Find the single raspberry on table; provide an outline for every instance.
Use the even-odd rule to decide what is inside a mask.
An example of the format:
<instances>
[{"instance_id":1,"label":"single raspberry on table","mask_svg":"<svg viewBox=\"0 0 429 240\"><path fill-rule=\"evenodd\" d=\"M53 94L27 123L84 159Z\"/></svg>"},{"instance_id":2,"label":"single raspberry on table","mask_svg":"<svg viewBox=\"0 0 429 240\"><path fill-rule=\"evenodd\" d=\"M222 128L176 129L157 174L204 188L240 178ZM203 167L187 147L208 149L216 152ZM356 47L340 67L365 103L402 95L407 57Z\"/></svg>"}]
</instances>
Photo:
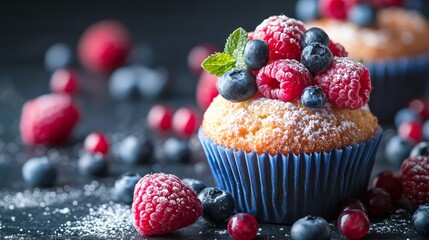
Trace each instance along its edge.
<instances>
[{"instance_id":1,"label":"single raspberry on table","mask_svg":"<svg viewBox=\"0 0 429 240\"><path fill-rule=\"evenodd\" d=\"M134 197L132 206L132 210L134 218L134 224L137 230L144 236L157 235L176 231L193 223L202 215L202 205L195 192L181 181L178 177L170 174L156 173L155 174L147 175L140 179L136 185L134 191Z\"/></svg>"},{"instance_id":2,"label":"single raspberry on table","mask_svg":"<svg viewBox=\"0 0 429 240\"><path fill-rule=\"evenodd\" d=\"M345 50L344 46L343 46L339 43L335 43L332 41L330 41L329 46L328 46L332 53L334 57L346 57L348 56L348 52Z\"/></svg>"},{"instance_id":3,"label":"single raspberry on table","mask_svg":"<svg viewBox=\"0 0 429 240\"><path fill-rule=\"evenodd\" d=\"M282 59L270 63L263 67L259 72L256 80L259 91L267 98L278 99L285 101L291 101L300 97L304 88L312 84L313 80L311 74L305 66L295 60L286 59Z\"/></svg>"},{"instance_id":4,"label":"single raspberry on table","mask_svg":"<svg viewBox=\"0 0 429 240\"><path fill-rule=\"evenodd\" d=\"M416 206L429 203L429 157L425 156L420 156L412 158L408 158L402 163L401 168L401 174L403 193L404 197L409 200Z\"/></svg>"},{"instance_id":5,"label":"single raspberry on table","mask_svg":"<svg viewBox=\"0 0 429 240\"><path fill-rule=\"evenodd\" d=\"M369 70L365 66L360 63L347 58L336 58L331 66L328 70L317 75L314 80L322 89L327 96L328 101L335 106L347 108L355 110L361 108L368 102L371 90L371 83Z\"/></svg>"},{"instance_id":6,"label":"single raspberry on table","mask_svg":"<svg viewBox=\"0 0 429 240\"><path fill-rule=\"evenodd\" d=\"M272 16L265 20L259 25L255 28L253 39L260 39L265 41L268 45L270 50L269 57L269 61L272 61L280 59L292 59L299 60L301 56L301 40L303 35L306 30L305 26L302 22L288 17L283 15L277 16Z\"/></svg>"}]
</instances>

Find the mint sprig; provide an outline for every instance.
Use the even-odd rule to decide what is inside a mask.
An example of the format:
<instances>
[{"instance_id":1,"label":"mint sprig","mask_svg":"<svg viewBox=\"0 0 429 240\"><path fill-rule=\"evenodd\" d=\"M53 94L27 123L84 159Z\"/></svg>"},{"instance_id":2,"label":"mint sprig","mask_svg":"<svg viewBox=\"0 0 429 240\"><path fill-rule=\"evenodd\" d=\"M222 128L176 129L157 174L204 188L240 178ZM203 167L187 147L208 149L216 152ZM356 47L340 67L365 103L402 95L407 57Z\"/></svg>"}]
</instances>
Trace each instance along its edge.
<instances>
[{"instance_id":1,"label":"mint sprig","mask_svg":"<svg viewBox=\"0 0 429 240\"><path fill-rule=\"evenodd\" d=\"M236 60L232 57L229 55L225 53L217 53L212 55L211 55L206 59L203 62L201 66L208 72L219 77L220 76L225 72L233 68L236 64Z\"/></svg>"}]
</instances>

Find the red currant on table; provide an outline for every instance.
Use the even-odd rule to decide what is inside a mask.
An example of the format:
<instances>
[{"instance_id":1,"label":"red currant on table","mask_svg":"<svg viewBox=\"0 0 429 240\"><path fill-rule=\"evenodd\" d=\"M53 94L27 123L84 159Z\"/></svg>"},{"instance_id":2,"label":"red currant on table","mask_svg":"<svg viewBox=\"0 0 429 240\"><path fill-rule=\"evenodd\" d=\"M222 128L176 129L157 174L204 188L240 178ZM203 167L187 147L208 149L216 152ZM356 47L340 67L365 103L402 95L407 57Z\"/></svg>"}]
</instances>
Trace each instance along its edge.
<instances>
[{"instance_id":1,"label":"red currant on table","mask_svg":"<svg viewBox=\"0 0 429 240\"><path fill-rule=\"evenodd\" d=\"M419 142L422 140L423 136L423 130L422 125L420 122L414 121L409 121L401 123L398 129L398 134L401 138L411 140L415 142Z\"/></svg>"},{"instance_id":2,"label":"red currant on table","mask_svg":"<svg viewBox=\"0 0 429 240\"><path fill-rule=\"evenodd\" d=\"M380 173L373 179L372 186L375 188L381 188L383 189L390 194L393 203L396 203L400 198L402 194L402 182L399 174L395 174L394 172L390 171L384 171Z\"/></svg>"},{"instance_id":3,"label":"red currant on table","mask_svg":"<svg viewBox=\"0 0 429 240\"><path fill-rule=\"evenodd\" d=\"M166 105L161 104L157 104L152 107L149 111L147 118L148 124L152 129L159 131L167 131L171 129L172 120L173 112L172 108Z\"/></svg>"},{"instance_id":4,"label":"red currant on table","mask_svg":"<svg viewBox=\"0 0 429 240\"><path fill-rule=\"evenodd\" d=\"M237 214L236 214L229 220L228 225L228 232L231 237L235 240L249 240L253 239L256 235L258 230L258 224L256 220L252 215L244 213L239 213Z\"/></svg>"},{"instance_id":5,"label":"red currant on table","mask_svg":"<svg viewBox=\"0 0 429 240\"><path fill-rule=\"evenodd\" d=\"M349 239L359 239L366 235L368 231L370 226L370 222L368 217L365 212L355 209L351 209L345 211L340 214L337 220L337 226L339 230L343 235Z\"/></svg>"},{"instance_id":6,"label":"red currant on table","mask_svg":"<svg viewBox=\"0 0 429 240\"><path fill-rule=\"evenodd\" d=\"M353 209L358 210L360 210L366 213L367 211L363 203L358 199L350 199L342 204L341 211L339 212L344 212L344 211Z\"/></svg>"},{"instance_id":7,"label":"red currant on table","mask_svg":"<svg viewBox=\"0 0 429 240\"><path fill-rule=\"evenodd\" d=\"M84 142L84 147L86 151L94 153L101 153L102 155L106 155L109 151L109 142L108 138L102 133L96 132L87 136Z\"/></svg>"},{"instance_id":8,"label":"red currant on table","mask_svg":"<svg viewBox=\"0 0 429 240\"><path fill-rule=\"evenodd\" d=\"M77 91L78 85L78 77L77 73L73 70L72 69L62 68L64 69L59 69L55 71L51 77L50 82L50 87L53 92L60 93L73 94Z\"/></svg>"},{"instance_id":9,"label":"red currant on table","mask_svg":"<svg viewBox=\"0 0 429 240\"><path fill-rule=\"evenodd\" d=\"M197 130L199 126L200 121L199 118L197 111L192 108L188 107L182 107L175 112L173 116L172 123L173 130L178 134L184 137L189 137L193 135Z\"/></svg>"},{"instance_id":10,"label":"red currant on table","mask_svg":"<svg viewBox=\"0 0 429 240\"><path fill-rule=\"evenodd\" d=\"M392 199L389 193L383 189L381 188L372 188L366 192L364 196L363 201L368 210L369 213L377 217L381 217L387 214L388 214L391 209L392 205Z\"/></svg>"}]
</instances>

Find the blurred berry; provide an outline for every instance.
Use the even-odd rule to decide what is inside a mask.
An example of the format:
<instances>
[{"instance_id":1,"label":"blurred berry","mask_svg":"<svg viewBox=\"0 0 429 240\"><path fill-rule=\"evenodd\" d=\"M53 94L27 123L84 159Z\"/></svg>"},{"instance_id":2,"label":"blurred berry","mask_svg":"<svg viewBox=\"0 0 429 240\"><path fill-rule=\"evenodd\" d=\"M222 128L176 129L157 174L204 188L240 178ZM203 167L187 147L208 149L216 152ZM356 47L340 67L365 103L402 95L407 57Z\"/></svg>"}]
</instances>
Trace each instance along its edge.
<instances>
[{"instance_id":1,"label":"blurred berry","mask_svg":"<svg viewBox=\"0 0 429 240\"><path fill-rule=\"evenodd\" d=\"M70 46L64 43L57 43L55 44L50 46L47 50L44 57L45 66L47 70L52 71L56 70L56 69L68 67L71 65L73 58L72 50L71 50Z\"/></svg>"},{"instance_id":2,"label":"blurred berry","mask_svg":"<svg viewBox=\"0 0 429 240\"><path fill-rule=\"evenodd\" d=\"M218 49L218 48L211 44L201 44L192 48L188 54L187 60L189 69L196 75L199 75L202 71L203 70L201 66L202 62L210 55L215 53Z\"/></svg>"},{"instance_id":3,"label":"blurred berry","mask_svg":"<svg viewBox=\"0 0 429 240\"><path fill-rule=\"evenodd\" d=\"M429 120L428 120L424 122L423 127L423 135L425 140L429 140Z\"/></svg>"},{"instance_id":4,"label":"blurred berry","mask_svg":"<svg viewBox=\"0 0 429 240\"><path fill-rule=\"evenodd\" d=\"M176 111L173 116L172 123L173 130L179 135L183 137L188 138L195 134L197 130L199 127L200 121L199 114L195 109L188 107L182 107L177 110Z\"/></svg>"},{"instance_id":5,"label":"blurred berry","mask_svg":"<svg viewBox=\"0 0 429 240\"><path fill-rule=\"evenodd\" d=\"M425 120L429 119L429 99L423 98L415 98L408 103L408 107L419 115L420 115L421 119Z\"/></svg>"},{"instance_id":6,"label":"blurred berry","mask_svg":"<svg viewBox=\"0 0 429 240\"><path fill-rule=\"evenodd\" d=\"M317 0L299 0L296 5L295 11L298 19L303 21L305 22L317 19L320 15L319 12L319 1Z\"/></svg>"},{"instance_id":7,"label":"blurred berry","mask_svg":"<svg viewBox=\"0 0 429 240\"><path fill-rule=\"evenodd\" d=\"M401 108L396 114L394 120L395 126L398 128L401 124L402 123L408 121L421 121L419 114L418 114L409 108Z\"/></svg>"},{"instance_id":8,"label":"blurred berry","mask_svg":"<svg viewBox=\"0 0 429 240\"><path fill-rule=\"evenodd\" d=\"M109 92L111 96L116 100L122 100L134 98L138 96L137 81L134 74L133 70L129 67L123 67L114 71L111 76L109 82Z\"/></svg>"},{"instance_id":9,"label":"blurred berry","mask_svg":"<svg viewBox=\"0 0 429 240\"><path fill-rule=\"evenodd\" d=\"M368 212L372 215L378 217L382 217L388 214L390 211L392 207L392 199L389 193L385 190L381 188L372 188L366 192L363 198L363 203L364 203L366 207Z\"/></svg>"},{"instance_id":10,"label":"blurred berry","mask_svg":"<svg viewBox=\"0 0 429 240\"><path fill-rule=\"evenodd\" d=\"M106 175L108 170L108 164L107 159L105 159L103 155L99 153L91 153L87 152L79 158L78 163L78 169L80 174L85 176L94 177L102 177Z\"/></svg>"},{"instance_id":11,"label":"blurred berry","mask_svg":"<svg viewBox=\"0 0 429 240\"><path fill-rule=\"evenodd\" d=\"M35 187L49 187L53 185L57 177L57 171L53 163L46 157L42 157L38 158L33 158L26 161L22 168L22 175L24 180L28 183Z\"/></svg>"},{"instance_id":12,"label":"blurred berry","mask_svg":"<svg viewBox=\"0 0 429 240\"><path fill-rule=\"evenodd\" d=\"M406 139L407 139L416 143L421 141L423 137L423 132L422 125L420 122L414 121L408 121L406 122L402 122L399 127L398 130L398 134L401 138Z\"/></svg>"},{"instance_id":13,"label":"blurred berry","mask_svg":"<svg viewBox=\"0 0 429 240\"><path fill-rule=\"evenodd\" d=\"M384 171L380 173L373 179L372 183L372 187L375 188L379 188L383 189L390 194L393 203L396 203L400 198L402 194L402 181L400 175L395 173L391 171Z\"/></svg>"},{"instance_id":14,"label":"blurred berry","mask_svg":"<svg viewBox=\"0 0 429 240\"><path fill-rule=\"evenodd\" d=\"M55 70L51 77L50 82L50 88L52 92L58 93L73 94L77 92L78 88L78 74L73 70L69 68L61 68L56 70Z\"/></svg>"},{"instance_id":15,"label":"blurred berry","mask_svg":"<svg viewBox=\"0 0 429 240\"><path fill-rule=\"evenodd\" d=\"M144 136L130 135L121 141L116 147L115 152L118 158L124 162L130 164L149 163L154 151L154 147L151 141Z\"/></svg>"},{"instance_id":16,"label":"blurred berry","mask_svg":"<svg viewBox=\"0 0 429 240\"><path fill-rule=\"evenodd\" d=\"M162 146L162 156L166 161L174 163L186 163L190 161L191 157L191 153L189 147L189 146L186 140L182 140L175 138L171 137L166 140Z\"/></svg>"},{"instance_id":17,"label":"blurred berry","mask_svg":"<svg viewBox=\"0 0 429 240\"><path fill-rule=\"evenodd\" d=\"M108 138L102 133L98 132L96 132L89 134L85 139L84 143L84 147L86 151L94 153L99 153L105 156L108 154L110 146Z\"/></svg>"},{"instance_id":18,"label":"blurred berry","mask_svg":"<svg viewBox=\"0 0 429 240\"><path fill-rule=\"evenodd\" d=\"M147 118L148 126L152 129L158 131L167 131L171 129L172 120L173 112L172 108L169 106L161 104L156 104L149 110Z\"/></svg>"},{"instance_id":19,"label":"blurred berry","mask_svg":"<svg viewBox=\"0 0 429 240\"><path fill-rule=\"evenodd\" d=\"M209 73L205 71L203 71L200 75L197 85L196 94L196 98L198 106L203 110L206 110L209 106L215 97L219 95L219 93L216 86L217 80L218 79L216 76Z\"/></svg>"},{"instance_id":20,"label":"blurred berry","mask_svg":"<svg viewBox=\"0 0 429 240\"><path fill-rule=\"evenodd\" d=\"M138 89L141 95L142 96L148 98L155 98L160 96L164 90L168 82L168 77L169 77L167 69L161 67L153 69L148 68L143 66L133 66L132 69L134 72L137 84Z\"/></svg>"},{"instance_id":21,"label":"blurred berry","mask_svg":"<svg viewBox=\"0 0 429 240\"><path fill-rule=\"evenodd\" d=\"M348 11L348 19L352 22L359 26L366 27L370 26L371 25L375 22L376 16L376 10L372 5L368 4L358 4L354 6Z\"/></svg>"},{"instance_id":22,"label":"blurred berry","mask_svg":"<svg viewBox=\"0 0 429 240\"><path fill-rule=\"evenodd\" d=\"M141 177L138 173L134 173L129 172L122 174L115 182L113 192L115 199L119 201L127 204L131 204L133 201L134 192L134 188L138 181L139 181Z\"/></svg>"},{"instance_id":23,"label":"blurred berry","mask_svg":"<svg viewBox=\"0 0 429 240\"><path fill-rule=\"evenodd\" d=\"M421 142L416 145L415 145L411 151L410 156L412 158L420 156L424 156L429 157L429 142Z\"/></svg>"},{"instance_id":24,"label":"blurred berry","mask_svg":"<svg viewBox=\"0 0 429 240\"><path fill-rule=\"evenodd\" d=\"M398 136L394 136L396 137L391 138L389 142L387 144L385 150L385 155L388 162L398 170L404 160L408 157L414 145L411 141L403 139Z\"/></svg>"}]
</instances>

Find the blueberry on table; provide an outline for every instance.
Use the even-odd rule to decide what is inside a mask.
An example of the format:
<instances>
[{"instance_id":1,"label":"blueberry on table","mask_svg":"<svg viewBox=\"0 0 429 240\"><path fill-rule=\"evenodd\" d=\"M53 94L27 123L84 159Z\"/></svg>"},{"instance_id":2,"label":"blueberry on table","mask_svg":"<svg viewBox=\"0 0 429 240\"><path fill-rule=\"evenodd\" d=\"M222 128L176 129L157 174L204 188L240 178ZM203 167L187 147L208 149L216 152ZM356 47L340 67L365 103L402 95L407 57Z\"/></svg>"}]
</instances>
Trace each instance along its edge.
<instances>
[{"instance_id":1,"label":"blueberry on table","mask_svg":"<svg viewBox=\"0 0 429 240\"><path fill-rule=\"evenodd\" d=\"M182 179L182 182L191 188L191 189L198 194L204 189L207 187L203 182L195 179L185 178L186 179Z\"/></svg>"},{"instance_id":2,"label":"blueberry on table","mask_svg":"<svg viewBox=\"0 0 429 240\"><path fill-rule=\"evenodd\" d=\"M52 71L56 70L57 69L66 67L70 66L71 63L73 58L72 50L70 46L65 43L56 43L49 47L46 52L44 58L45 66L47 70Z\"/></svg>"},{"instance_id":3,"label":"blueberry on table","mask_svg":"<svg viewBox=\"0 0 429 240\"><path fill-rule=\"evenodd\" d=\"M296 5L295 10L297 18L301 20L306 22L309 21L319 18L319 0L299 0Z\"/></svg>"},{"instance_id":4,"label":"blueberry on table","mask_svg":"<svg viewBox=\"0 0 429 240\"><path fill-rule=\"evenodd\" d=\"M316 27L313 27L309 29L303 35L301 44L303 48L313 43L319 43L329 47L330 41L330 39L326 32L320 28Z\"/></svg>"},{"instance_id":5,"label":"blueberry on table","mask_svg":"<svg viewBox=\"0 0 429 240\"><path fill-rule=\"evenodd\" d=\"M323 92L321 88L317 86L310 86L305 88L302 94L301 99L301 103L306 107L310 109L315 110L319 109L323 107L326 101L326 96Z\"/></svg>"},{"instance_id":6,"label":"blueberry on table","mask_svg":"<svg viewBox=\"0 0 429 240\"><path fill-rule=\"evenodd\" d=\"M396 168L399 168L404 160L408 157L414 145L412 141L404 139L398 136L394 136L396 137L391 138L388 142L385 149L385 156L387 160L390 164Z\"/></svg>"},{"instance_id":7,"label":"blueberry on table","mask_svg":"<svg viewBox=\"0 0 429 240\"><path fill-rule=\"evenodd\" d=\"M113 99L118 100L122 100L135 98L139 96L139 93L137 84L137 80L132 68L128 67L121 67L113 72L109 80L109 84L108 86L110 95Z\"/></svg>"},{"instance_id":8,"label":"blueberry on table","mask_svg":"<svg viewBox=\"0 0 429 240\"><path fill-rule=\"evenodd\" d=\"M412 217L411 221L416 231L420 234L424 236L429 237L429 204L424 204L426 205L421 205L415 212Z\"/></svg>"},{"instance_id":9,"label":"blueberry on table","mask_svg":"<svg viewBox=\"0 0 429 240\"><path fill-rule=\"evenodd\" d=\"M233 102L241 102L249 99L255 95L258 91L255 76L250 72L246 70L242 69L238 69L234 68L224 73L218 80L217 84L217 88L221 96L226 99Z\"/></svg>"},{"instance_id":10,"label":"blueberry on table","mask_svg":"<svg viewBox=\"0 0 429 240\"><path fill-rule=\"evenodd\" d=\"M300 219L293 224L291 228L291 239L294 240L329 240L331 236L331 230L326 220L320 217L307 216Z\"/></svg>"},{"instance_id":11,"label":"blueberry on table","mask_svg":"<svg viewBox=\"0 0 429 240\"><path fill-rule=\"evenodd\" d=\"M34 158L30 159L23 165L22 170L22 175L25 181L33 186L38 187L47 187L52 186L57 176L57 171L53 163L46 157L41 157L39 158Z\"/></svg>"},{"instance_id":12,"label":"blueberry on table","mask_svg":"<svg viewBox=\"0 0 429 240\"><path fill-rule=\"evenodd\" d=\"M369 4L357 4L349 10L348 15L348 19L355 24L360 26L365 27L369 26L375 22L376 14L376 9L372 6Z\"/></svg>"},{"instance_id":13,"label":"blueberry on table","mask_svg":"<svg viewBox=\"0 0 429 240\"><path fill-rule=\"evenodd\" d=\"M92 177L102 177L106 175L107 175L108 168L108 164L107 159L105 159L103 155L99 153L90 153L88 152L81 156L78 161L78 167L79 173L85 176Z\"/></svg>"},{"instance_id":14,"label":"blueberry on table","mask_svg":"<svg viewBox=\"0 0 429 240\"><path fill-rule=\"evenodd\" d=\"M212 187L208 187L203 190L198 196L201 202L203 207L203 211L202 215L206 220L214 222L221 222L225 220L230 217L234 210L235 206L234 200L231 194L225 191L218 188Z\"/></svg>"},{"instance_id":15,"label":"blueberry on table","mask_svg":"<svg viewBox=\"0 0 429 240\"><path fill-rule=\"evenodd\" d=\"M162 146L162 155L165 159L166 161L176 163L184 163L189 162L189 161L191 157L191 152L189 148L188 142L185 140L181 140L177 138L171 137L166 140Z\"/></svg>"},{"instance_id":16,"label":"blueberry on table","mask_svg":"<svg viewBox=\"0 0 429 240\"><path fill-rule=\"evenodd\" d=\"M332 64L333 62L333 57L332 53L328 47L327 46L317 42L313 43L312 43L304 48L302 52L301 59L301 63L314 75L318 73L326 71Z\"/></svg>"},{"instance_id":17,"label":"blueberry on table","mask_svg":"<svg viewBox=\"0 0 429 240\"><path fill-rule=\"evenodd\" d=\"M412 158L420 156L424 156L429 157L429 142L421 142L414 146L415 147L411 150L410 157Z\"/></svg>"},{"instance_id":18,"label":"blueberry on table","mask_svg":"<svg viewBox=\"0 0 429 240\"><path fill-rule=\"evenodd\" d=\"M115 199L119 201L127 204L131 204L133 201L134 192L134 188L138 181L139 181L141 177L138 173L134 173L129 172L122 174L115 182L113 192Z\"/></svg>"},{"instance_id":19,"label":"blueberry on table","mask_svg":"<svg viewBox=\"0 0 429 240\"><path fill-rule=\"evenodd\" d=\"M253 70L257 70L261 68L268 62L269 58L269 49L268 45L264 40L256 39L255 40L249 41L246 45L244 51L244 56L246 64L249 68Z\"/></svg>"},{"instance_id":20,"label":"blueberry on table","mask_svg":"<svg viewBox=\"0 0 429 240\"><path fill-rule=\"evenodd\" d=\"M152 156L154 151L154 147L152 142L148 138L141 136L130 135L124 139L120 142L116 149L116 154L119 159L126 163L131 164L145 163L149 162Z\"/></svg>"}]
</instances>

